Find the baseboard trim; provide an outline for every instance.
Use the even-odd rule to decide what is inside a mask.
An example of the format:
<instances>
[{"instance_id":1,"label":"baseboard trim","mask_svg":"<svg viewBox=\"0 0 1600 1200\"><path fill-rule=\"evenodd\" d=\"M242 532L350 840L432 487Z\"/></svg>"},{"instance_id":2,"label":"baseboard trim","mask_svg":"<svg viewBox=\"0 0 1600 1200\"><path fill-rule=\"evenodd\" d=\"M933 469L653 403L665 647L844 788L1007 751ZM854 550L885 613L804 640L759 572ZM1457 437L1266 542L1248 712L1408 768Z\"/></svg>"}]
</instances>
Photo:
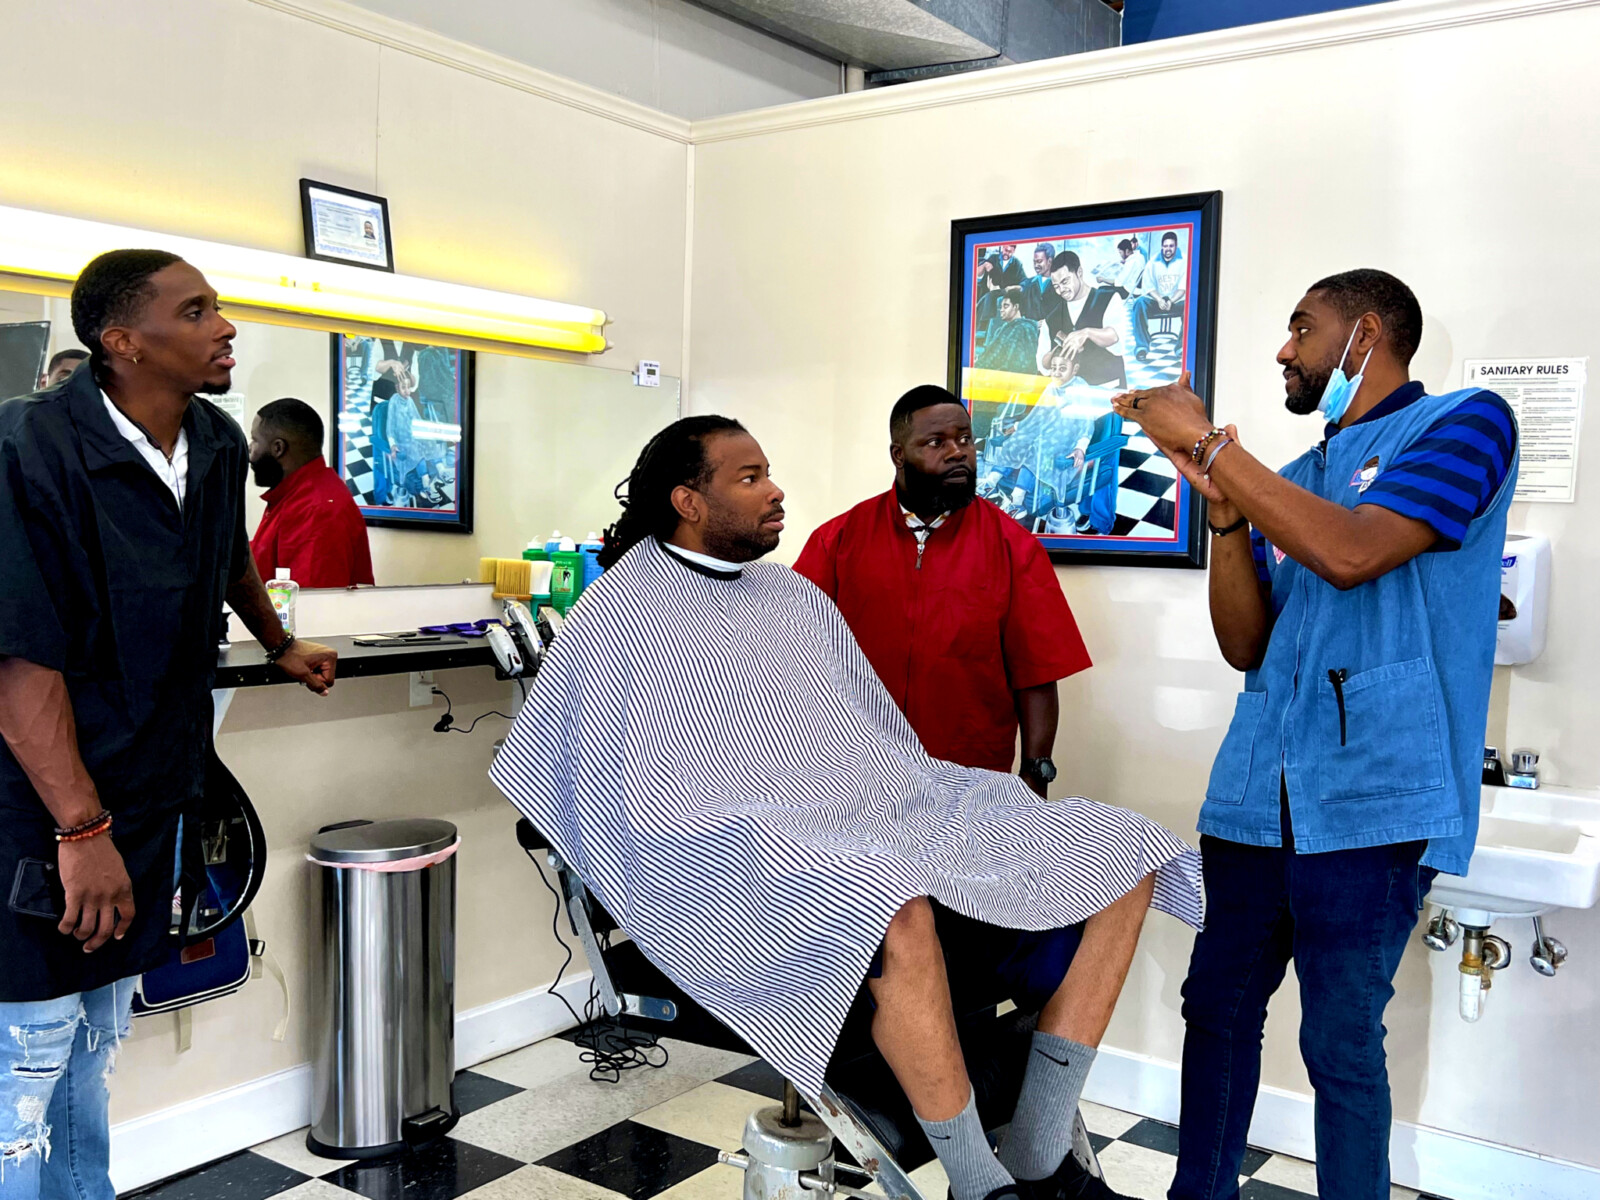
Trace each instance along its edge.
<instances>
[{"instance_id":1,"label":"baseboard trim","mask_svg":"<svg viewBox=\"0 0 1600 1200\"><path fill-rule=\"evenodd\" d=\"M118 1124L111 1128L111 1180L119 1193L171 1176L306 1126L310 1120L313 1069L309 1062ZM561 982L558 996L541 987L457 1014L456 1055L459 1070L572 1028L575 1022L562 999L580 1012L589 992L591 972L586 969Z\"/></svg>"},{"instance_id":2,"label":"baseboard trim","mask_svg":"<svg viewBox=\"0 0 1600 1200\"><path fill-rule=\"evenodd\" d=\"M1457 1200L1591 1200L1600 1194L1600 1169L1533 1154L1519 1149L1408 1122L1394 1122L1390 1149L1394 1183ZM1179 1117L1179 1064L1103 1046L1091 1072L1084 1097L1096 1103L1174 1124ZM1314 1158L1313 1103L1311 1096L1266 1086L1259 1093L1249 1138L1252 1145L1309 1160Z\"/></svg>"}]
</instances>

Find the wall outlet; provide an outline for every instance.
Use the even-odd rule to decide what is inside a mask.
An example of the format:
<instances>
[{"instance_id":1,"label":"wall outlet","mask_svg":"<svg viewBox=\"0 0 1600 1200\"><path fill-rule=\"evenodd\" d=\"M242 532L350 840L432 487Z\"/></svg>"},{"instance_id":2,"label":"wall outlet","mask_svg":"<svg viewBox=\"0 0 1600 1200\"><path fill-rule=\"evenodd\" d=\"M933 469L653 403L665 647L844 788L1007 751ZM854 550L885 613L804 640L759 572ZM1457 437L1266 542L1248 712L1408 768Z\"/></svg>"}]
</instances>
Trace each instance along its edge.
<instances>
[{"instance_id":1,"label":"wall outlet","mask_svg":"<svg viewBox=\"0 0 1600 1200\"><path fill-rule=\"evenodd\" d=\"M409 702L411 707L433 706L434 701L433 691L434 681L434 674L431 670L409 673Z\"/></svg>"},{"instance_id":2,"label":"wall outlet","mask_svg":"<svg viewBox=\"0 0 1600 1200\"><path fill-rule=\"evenodd\" d=\"M660 362L650 360L640 360L637 367L634 377L636 384L643 387L660 387Z\"/></svg>"}]
</instances>

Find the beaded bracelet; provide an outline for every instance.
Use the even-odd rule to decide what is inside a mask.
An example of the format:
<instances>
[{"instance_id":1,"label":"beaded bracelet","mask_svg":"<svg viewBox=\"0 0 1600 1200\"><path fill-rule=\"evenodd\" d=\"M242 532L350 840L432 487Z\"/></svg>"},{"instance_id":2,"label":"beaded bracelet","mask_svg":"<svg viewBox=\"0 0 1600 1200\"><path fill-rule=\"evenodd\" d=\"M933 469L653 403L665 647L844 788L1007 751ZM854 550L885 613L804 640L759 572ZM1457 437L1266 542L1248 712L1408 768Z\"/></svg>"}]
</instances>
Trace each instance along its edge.
<instances>
[{"instance_id":1,"label":"beaded bracelet","mask_svg":"<svg viewBox=\"0 0 1600 1200\"><path fill-rule=\"evenodd\" d=\"M55 835L57 843L67 843L87 840L104 833L108 833L113 822L113 814L108 811L102 811L95 818L65 830L58 829Z\"/></svg>"},{"instance_id":2,"label":"beaded bracelet","mask_svg":"<svg viewBox=\"0 0 1600 1200\"><path fill-rule=\"evenodd\" d=\"M1203 455L1212 442L1219 438L1226 436L1225 430L1218 428L1213 428L1195 443L1191 453L1192 460L1197 464L1201 463Z\"/></svg>"}]
</instances>

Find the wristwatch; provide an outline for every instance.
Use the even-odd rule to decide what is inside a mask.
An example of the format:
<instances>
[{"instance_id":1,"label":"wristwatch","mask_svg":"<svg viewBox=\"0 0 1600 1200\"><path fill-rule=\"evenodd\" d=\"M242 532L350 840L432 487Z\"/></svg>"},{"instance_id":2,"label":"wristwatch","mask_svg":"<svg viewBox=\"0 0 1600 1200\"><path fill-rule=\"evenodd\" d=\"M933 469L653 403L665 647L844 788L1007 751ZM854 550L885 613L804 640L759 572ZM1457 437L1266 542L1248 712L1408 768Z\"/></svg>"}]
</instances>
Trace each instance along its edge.
<instances>
[{"instance_id":1,"label":"wristwatch","mask_svg":"<svg viewBox=\"0 0 1600 1200\"><path fill-rule=\"evenodd\" d=\"M1041 758L1023 758L1019 776L1036 779L1047 786L1056 779L1058 772L1053 760L1049 757Z\"/></svg>"}]
</instances>

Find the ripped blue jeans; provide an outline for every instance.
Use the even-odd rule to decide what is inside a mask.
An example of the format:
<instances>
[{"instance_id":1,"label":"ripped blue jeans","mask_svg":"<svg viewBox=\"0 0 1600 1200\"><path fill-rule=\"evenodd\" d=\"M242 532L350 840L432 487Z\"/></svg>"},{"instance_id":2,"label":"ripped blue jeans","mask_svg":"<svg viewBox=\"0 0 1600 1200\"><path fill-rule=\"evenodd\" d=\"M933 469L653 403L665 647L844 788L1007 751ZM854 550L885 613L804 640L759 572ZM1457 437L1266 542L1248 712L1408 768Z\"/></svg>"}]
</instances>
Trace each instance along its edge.
<instances>
[{"instance_id":1,"label":"ripped blue jeans","mask_svg":"<svg viewBox=\"0 0 1600 1200\"><path fill-rule=\"evenodd\" d=\"M115 1200L109 1173L110 1144L107 1083L122 1039L130 1033L130 1009L135 980L131 977L89 992L38 1002L0 1002L0 1200Z\"/></svg>"}]
</instances>

